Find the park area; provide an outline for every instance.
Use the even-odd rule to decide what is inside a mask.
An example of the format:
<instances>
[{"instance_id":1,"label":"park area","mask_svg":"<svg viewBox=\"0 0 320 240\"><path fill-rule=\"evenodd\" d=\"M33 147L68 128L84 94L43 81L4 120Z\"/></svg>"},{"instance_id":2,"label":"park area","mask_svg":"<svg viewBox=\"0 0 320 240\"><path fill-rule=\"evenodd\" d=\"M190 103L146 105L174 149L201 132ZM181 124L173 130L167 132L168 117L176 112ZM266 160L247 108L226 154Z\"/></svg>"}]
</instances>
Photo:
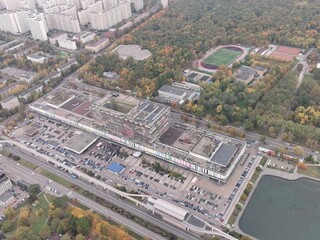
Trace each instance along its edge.
<instances>
[{"instance_id":1,"label":"park area","mask_svg":"<svg viewBox=\"0 0 320 240\"><path fill-rule=\"evenodd\" d=\"M206 58L205 58L203 62L206 64L210 64L218 66L222 65L226 65L227 66L230 64L238 57L242 54L242 52L227 48L221 48L214 52Z\"/></svg>"},{"instance_id":2,"label":"park area","mask_svg":"<svg viewBox=\"0 0 320 240\"><path fill-rule=\"evenodd\" d=\"M3 222L1 222L2 226L2 231L8 239L15 239L16 235L16 231L19 227L24 226L29 226L32 233L36 236L40 235L42 227L48 220L48 215L50 204L53 198L52 196L42 193L37 196L37 200L35 200L32 204L27 200L18 208L14 210L11 208L7 209L5 213L7 219Z\"/></svg>"},{"instance_id":3,"label":"park area","mask_svg":"<svg viewBox=\"0 0 320 240\"><path fill-rule=\"evenodd\" d=\"M310 166L310 165L305 168L306 169L300 168L298 169L298 173L308 176L316 178L319 178L320 180L320 166Z\"/></svg>"}]
</instances>

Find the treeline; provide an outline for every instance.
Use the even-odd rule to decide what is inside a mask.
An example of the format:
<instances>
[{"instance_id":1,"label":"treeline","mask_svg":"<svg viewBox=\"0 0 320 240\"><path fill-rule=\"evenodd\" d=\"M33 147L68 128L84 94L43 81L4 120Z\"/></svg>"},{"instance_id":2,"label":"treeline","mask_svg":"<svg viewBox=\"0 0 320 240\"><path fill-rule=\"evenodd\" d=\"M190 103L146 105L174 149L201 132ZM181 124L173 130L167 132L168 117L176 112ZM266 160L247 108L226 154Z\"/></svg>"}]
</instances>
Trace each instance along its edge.
<instances>
[{"instance_id":1,"label":"treeline","mask_svg":"<svg viewBox=\"0 0 320 240\"><path fill-rule=\"evenodd\" d=\"M165 61L158 60L155 55L144 61L137 61L130 57L122 61L117 54L102 54L89 64L83 67L80 72L79 77L89 84L108 89L119 89L123 91L127 90L131 90L139 96L151 96L162 86L167 83L171 83L175 81L183 80L182 72L166 66ZM103 72L111 72L116 72L120 77L114 81L103 77Z\"/></svg>"}]
</instances>

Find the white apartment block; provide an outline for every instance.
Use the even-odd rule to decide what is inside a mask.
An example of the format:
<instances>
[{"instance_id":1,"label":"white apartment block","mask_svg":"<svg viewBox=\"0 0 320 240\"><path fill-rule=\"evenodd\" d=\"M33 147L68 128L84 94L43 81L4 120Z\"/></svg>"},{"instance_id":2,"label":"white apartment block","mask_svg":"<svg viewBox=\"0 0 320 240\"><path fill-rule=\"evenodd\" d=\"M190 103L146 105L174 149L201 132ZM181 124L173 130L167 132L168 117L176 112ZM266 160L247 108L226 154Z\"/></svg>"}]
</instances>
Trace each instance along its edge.
<instances>
[{"instance_id":1,"label":"white apartment block","mask_svg":"<svg viewBox=\"0 0 320 240\"><path fill-rule=\"evenodd\" d=\"M19 30L15 20L13 12L3 12L1 13L0 14L0 30L9 32L15 34L19 33Z\"/></svg>"},{"instance_id":2,"label":"white apartment block","mask_svg":"<svg viewBox=\"0 0 320 240\"><path fill-rule=\"evenodd\" d=\"M5 8L6 9L10 11L16 10L20 8L20 0L3 0L3 1Z\"/></svg>"},{"instance_id":3,"label":"white apartment block","mask_svg":"<svg viewBox=\"0 0 320 240\"><path fill-rule=\"evenodd\" d=\"M55 29L63 31L75 33L79 33L80 31L80 26L78 18L74 18L70 16L61 14L53 13L49 13L51 14L46 14L46 19L50 30L53 29Z\"/></svg>"},{"instance_id":4,"label":"white apartment block","mask_svg":"<svg viewBox=\"0 0 320 240\"><path fill-rule=\"evenodd\" d=\"M118 5L118 0L103 0L103 5L105 10L108 10Z\"/></svg>"},{"instance_id":5,"label":"white apartment block","mask_svg":"<svg viewBox=\"0 0 320 240\"><path fill-rule=\"evenodd\" d=\"M138 11L142 10L144 6L144 0L132 0L134 5L135 10Z\"/></svg>"},{"instance_id":6,"label":"white apartment block","mask_svg":"<svg viewBox=\"0 0 320 240\"><path fill-rule=\"evenodd\" d=\"M64 40L58 40L59 47L60 47L70 50L77 50L77 47L76 42L68 39Z\"/></svg>"},{"instance_id":7,"label":"white apartment block","mask_svg":"<svg viewBox=\"0 0 320 240\"><path fill-rule=\"evenodd\" d=\"M39 40L44 41L48 40L47 34L48 30L47 24L45 20L44 19L44 14L42 13L39 13L35 14L29 14L27 19L29 24L32 36L32 38Z\"/></svg>"},{"instance_id":8,"label":"white apartment block","mask_svg":"<svg viewBox=\"0 0 320 240\"><path fill-rule=\"evenodd\" d=\"M0 195L1 195L11 188L13 186L11 180L9 178L6 178L6 179L2 181L4 182L0 182Z\"/></svg>"},{"instance_id":9,"label":"white apartment block","mask_svg":"<svg viewBox=\"0 0 320 240\"><path fill-rule=\"evenodd\" d=\"M30 30L30 26L29 26L27 18L29 11L27 10L18 10L13 13L14 15L14 16L18 30L20 33L24 33Z\"/></svg>"},{"instance_id":10,"label":"white apartment block","mask_svg":"<svg viewBox=\"0 0 320 240\"><path fill-rule=\"evenodd\" d=\"M168 6L168 0L161 0L162 7L165 8Z\"/></svg>"}]
</instances>

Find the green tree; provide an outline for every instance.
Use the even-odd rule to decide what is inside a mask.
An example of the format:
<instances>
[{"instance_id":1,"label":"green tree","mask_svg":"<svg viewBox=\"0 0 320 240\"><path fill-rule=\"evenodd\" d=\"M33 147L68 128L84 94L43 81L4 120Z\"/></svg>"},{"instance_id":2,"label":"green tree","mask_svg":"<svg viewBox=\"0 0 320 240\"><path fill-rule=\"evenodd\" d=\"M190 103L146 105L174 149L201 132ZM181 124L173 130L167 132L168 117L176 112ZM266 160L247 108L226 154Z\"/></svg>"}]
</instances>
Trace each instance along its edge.
<instances>
[{"instance_id":1,"label":"green tree","mask_svg":"<svg viewBox=\"0 0 320 240\"><path fill-rule=\"evenodd\" d=\"M39 233L40 237L43 239L47 239L51 234L51 230L49 226L47 225L49 224L44 224L41 228L41 229Z\"/></svg>"},{"instance_id":2,"label":"green tree","mask_svg":"<svg viewBox=\"0 0 320 240\"><path fill-rule=\"evenodd\" d=\"M67 233L63 235L60 239L61 240L71 240L71 235Z\"/></svg>"},{"instance_id":3,"label":"green tree","mask_svg":"<svg viewBox=\"0 0 320 240\"><path fill-rule=\"evenodd\" d=\"M306 162L313 162L314 158L310 153L305 159Z\"/></svg>"},{"instance_id":4,"label":"green tree","mask_svg":"<svg viewBox=\"0 0 320 240\"><path fill-rule=\"evenodd\" d=\"M76 240L85 240L85 238L82 234L78 234L76 237Z\"/></svg>"},{"instance_id":5,"label":"green tree","mask_svg":"<svg viewBox=\"0 0 320 240\"><path fill-rule=\"evenodd\" d=\"M259 140L261 143L265 144L266 142L266 136L262 135L260 135Z\"/></svg>"},{"instance_id":6,"label":"green tree","mask_svg":"<svg viewBox=\"0 0 320 240\"><path fill-rule=\"evenodd\" d=\"M320 80L320 69L316 69L314 72L313 78L316 80Z\"/></svg>"},{"instance_id":7,"label":"green tree","mask_svg":"<svg viewBox=\"0 0 320 240\"><path fill-rule=\"evenodd\" d=\"M91 229L91 218L90 220L88 216L87 216L85 216L83 217L79 219L78 218L77 227L77 232L84 235L85 236L86 236L90 233Z\"/></svg>"},{"instance_id":8,"label":"green tree","mask_svg":"<svg viewBox=\"0 0 320 240\"><path fill-rule=\"evenodd\" d=\"M30 196L31 195L38 195L36 194L40 193L41 189L40 191L40 185L38 184L32 184L31 186L30 184L28 191Z\"/></svg>"},{"instance_id":9,"label":"green tree","mask_svg":"<svg viewBox=\"0 0 320 240\"><path fill-rule=\"evenodd\" d=\"M15 213L13 209L11 208L13 207L9 207L5 210L4 214L7 219L12 220L14 217Z\"/></svg>"},{"instance_id":10,"label":"green tree","mask_svg":"<svg viewBox=\"0 0 320 240\"><path fill-rule=\"evenodd\" d=\"M12 221L5 221L4 223L3 221L2 227L2 231L5 233L12 231L14 226Z\"/></svg>"},{"instance_id":11,"label":"green tree","mask_svg":"<svg viewBox=\"0 0 320 240\"><path fill-rule=\"evenodd\" d=\"M68 202L68 198L65 196L61 196L63 197L58 197L53 200L53 205L57 208L63 208L67 207Z\"/></svg>"},{"instance_id":12,"label":"green tree","mask_svg":"<svg viewBox=\"0 0 320 240\"><path fill-rule=\"evenodd\" d=\"M61 221L59 221L61 220L57 218L53 218L50 223L50 228L53 233L57 232L57 230L59 226Z\"/></svg>"}]
</instances>

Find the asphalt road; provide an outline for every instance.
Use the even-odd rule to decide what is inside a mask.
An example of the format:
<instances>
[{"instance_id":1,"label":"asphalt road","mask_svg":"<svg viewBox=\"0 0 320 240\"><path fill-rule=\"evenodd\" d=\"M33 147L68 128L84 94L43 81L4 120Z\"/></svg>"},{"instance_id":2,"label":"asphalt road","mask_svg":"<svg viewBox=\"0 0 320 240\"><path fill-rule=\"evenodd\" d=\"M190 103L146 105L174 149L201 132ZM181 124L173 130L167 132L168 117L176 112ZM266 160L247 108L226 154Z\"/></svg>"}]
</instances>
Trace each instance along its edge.
<instances>
[{"instance_id":1,"label":"asphalt road","mask_svg":"<svg viewBox=\"0 0 320 240\"><path fill-rule=\"evenodd\" d=\"M67 179L71 182L91 192L95 195L107 200L128 211L135 215L140 217L157 226L170 232L183 239L188 240L197 240L200 238L197 236L193 236L190 232L186 232L162 220L156 218L152 215L149 214L145 211L132 205L125 201L120 200L120 199L109 194L97 188L89 183L85 182L78 178L76 179L71 178L69 174L66 173L59 170L45 161L42 160L16 147L12 146L13 147L8 148L9 151L21 157L26 160L35 164L44 169L53 173L62 178ZM100 205L94 202L93 206L99 209ZM84 199L88 200L87 198Z\"/></svg>"},{"instance_id":2,"label":"asphalt road","mask_svg":"<svg viewBox=\"0 0 320 240\"><path fill-rule=\"evenodd\" d=\"M5 157L0 157L0 167L4 169L11 174L19 177L27 182L32 183L39 183L42 189L46 186L50 186L53 190L57 190L60 194L68 196L71 198L76 198L79 202L93 210L125 226L129 229L133 231L142 236L154 239L164 240L165 238L147 229L124 217L117 213L112 211L93 201L77 193L71 191L67 188L53 181L50 183L48 183L48 178L29 169L10 159ZM51 194L54 195L53 191Z\"/></svg>"}]
</instances>

